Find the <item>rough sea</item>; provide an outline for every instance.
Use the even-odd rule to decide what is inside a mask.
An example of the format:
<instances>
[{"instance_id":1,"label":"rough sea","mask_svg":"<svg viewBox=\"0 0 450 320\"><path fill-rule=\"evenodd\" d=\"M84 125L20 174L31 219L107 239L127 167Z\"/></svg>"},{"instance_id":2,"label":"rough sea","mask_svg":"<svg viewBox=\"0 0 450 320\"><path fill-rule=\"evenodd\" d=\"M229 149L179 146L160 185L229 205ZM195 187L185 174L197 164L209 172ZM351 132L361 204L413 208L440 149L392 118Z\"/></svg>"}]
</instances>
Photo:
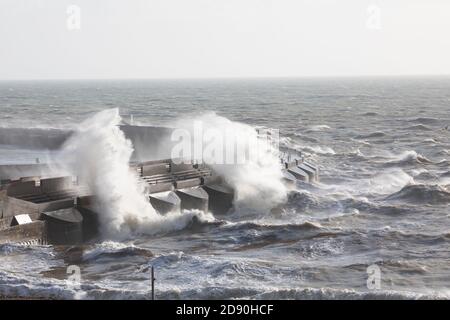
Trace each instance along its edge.
<instances>
[{"instance_id":1,"label":"rough sea","mask_svg":"<svg viewBox=\"0 0 450 320\"><path fill-rule=\"evenodd\" d=\"M7 135L9 128L47 128L70 129L102 109L119 108L122 115L133 115L135 123L165 125L178 118L191 117L210 111L234 121L281 130L281 146L293 153L300 152L320 169L320 182L311 185L298 183L279 213L235 211L226 216L194 219L183 229L149 235L135 234L120 242L110 239L79 247L0 245L0 296L81 299L147 299L151 297L150 266L155 266L157 299L416 299L450 298L450 78L431 78L363 78L305 79L76 81L0 82L0 126L2 135ZM55 151L2 144L0 148L0 163L33 163L37 157L44 159ZM80 287L67 282L69 265L79 266L81 273ZM368 285L369 270L380 270L380 284L378 288Z\"/></svg>"}]
</instances>

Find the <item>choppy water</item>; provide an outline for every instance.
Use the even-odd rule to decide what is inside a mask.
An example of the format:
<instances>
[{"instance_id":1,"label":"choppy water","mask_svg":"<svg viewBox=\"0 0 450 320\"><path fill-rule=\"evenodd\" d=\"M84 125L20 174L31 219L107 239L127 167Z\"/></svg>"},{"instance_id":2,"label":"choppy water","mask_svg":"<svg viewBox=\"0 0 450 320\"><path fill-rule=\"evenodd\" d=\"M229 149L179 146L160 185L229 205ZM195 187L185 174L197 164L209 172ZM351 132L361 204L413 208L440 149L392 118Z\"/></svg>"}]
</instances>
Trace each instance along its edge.
<instances>
[{"instance_id":1,"label":"choppy water","mask_svg":"<svg viewBox=\"0 0 450 320\"><path fill-rule=\"evenodd\" d=\"M0 82L0 127L43 127L69 128L97 111L118 106L123 114L133 114L137 123L164 124L176 118L211 110L232 120L280 129L283 147L301 151L320 167L321 183L312 186L300 185L291 193L281 215L238 212L222 218L200 222L195 220L184 230L153 236L141 236L125 242L109 242L72 249L45 246L30 248L12 245L0 246L0 295L16 295L69 298L150 298L149 265L156 266L157 298L264 298L268 299L351 298L449 298L450 290L450 130L450 78L407 79L345 79L177 81L31 82ZM44 157L46 150L23 150L3 145L0 149L0 162L33 162L36 157ZM66 286L66 266L79 265L83 273L81 289ZM374 263L381 268L381 290L368 290L366 268Z\"/></svg>"}]
</instances>

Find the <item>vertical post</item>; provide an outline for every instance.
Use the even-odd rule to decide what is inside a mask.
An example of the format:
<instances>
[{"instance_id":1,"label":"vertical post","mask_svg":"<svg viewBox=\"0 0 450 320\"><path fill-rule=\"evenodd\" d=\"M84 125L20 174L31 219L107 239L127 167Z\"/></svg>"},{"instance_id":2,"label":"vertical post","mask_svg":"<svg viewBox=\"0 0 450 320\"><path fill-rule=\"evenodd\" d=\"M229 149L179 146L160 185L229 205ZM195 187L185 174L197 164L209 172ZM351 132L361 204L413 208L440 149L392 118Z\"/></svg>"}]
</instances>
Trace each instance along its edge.
<instances>
[{"instance_id":1,"label":"vertical post","mask_svg":"<svg viewBox=\"0 0 450 320\"><path fill-rule=\"evenodd\" d=\"M151 269L151 285L152 291L151 289L152 295L152 300L155 300L154 284L155 280L154 273L154 267L152 264Z\"/></svg>"}]
</instances>

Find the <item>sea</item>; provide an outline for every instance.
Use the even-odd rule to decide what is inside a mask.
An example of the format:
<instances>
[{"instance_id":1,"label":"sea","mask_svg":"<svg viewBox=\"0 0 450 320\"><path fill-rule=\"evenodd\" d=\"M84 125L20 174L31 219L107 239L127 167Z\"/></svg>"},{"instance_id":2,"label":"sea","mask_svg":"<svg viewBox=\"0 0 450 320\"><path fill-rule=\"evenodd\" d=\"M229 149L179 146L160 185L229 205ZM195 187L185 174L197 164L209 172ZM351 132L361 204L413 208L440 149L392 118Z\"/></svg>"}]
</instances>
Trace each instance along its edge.
<instances>
[{"instance_id":1,"label":"sea","mask_svg":"<svg viewBox=\"0 0 450 320\"><path fill-rule=\"evenodd\" d=\"M312 184L300 183L286 191L286 197L277 211L241 207L223 216L186 212L186 218L174 228L153 226L151 234L138 229L117 240L109 235L81 246L22 245L0 244L0 296L51 299L151 299L151 267L155 268L155 299L449 299L450 292L450 77L363 77L358 78L299 78L255 79L4 81L0 82L0 164L45 162L59 152L37 145L16 143L7 139L9 130L29 132L36 128L70 130L104 110L116 109L125 121L132 117L135 124L163 126L180 119L201 117L206 113L234 123L279 130L281 149L293 154L301 154L319 168L320 180Z\"/></svg>"}]
</instances>

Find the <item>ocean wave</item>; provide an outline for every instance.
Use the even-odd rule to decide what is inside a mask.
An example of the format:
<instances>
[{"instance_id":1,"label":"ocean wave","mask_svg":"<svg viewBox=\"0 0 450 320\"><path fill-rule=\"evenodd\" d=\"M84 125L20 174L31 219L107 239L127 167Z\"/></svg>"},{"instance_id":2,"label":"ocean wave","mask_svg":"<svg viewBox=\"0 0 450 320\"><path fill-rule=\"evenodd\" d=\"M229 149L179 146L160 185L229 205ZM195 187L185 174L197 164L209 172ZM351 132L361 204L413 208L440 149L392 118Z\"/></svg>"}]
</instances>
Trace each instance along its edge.
<instances>
[{"instance_id":1,"label":"ocean wave","mask_svg":"<svg viewBox=\"0 0 450 320\"><path fill-rule=\"evenodd\" d=\"M414 182L414 179L408 174L404 171L395 167L394 169L388 169L381 173L374 174L369 178L354 182L352 189L349 190L353 194L357 193L361 193L373 196L376 195L390 194L391 193L399 190L406 185Z\"/></svg>"},{"instance_id":2,"label":"ocean wave","mask_svg":"<svg viewBox=\"0 0 450 320\"><path fill-rule=\"evenodd\" d=\"M431 117L418 117L408 121L410 122L424 124L434 124L439 122L439 119Z\"/></svg>"},{"instance_id":3,"label":"ocean wave","mask_svg":"<svg viewBox=\"0 0 450 320\"><path fill-rule=\"evenodd\" d=\"M0 127L0 144L9 145L33 149L45 149L54 150L60 148L72 133L71 131L51 128L22 128Z\"/></svg>"},{"instance_id":4,"label":"ocean wave","mask_svg":"<svg viewBox=\"0 0 450 320\"><path fill-rule=\"evenodd\" d=\"M284 206L284 210L289 210L297 212L327 212L352 213L354 209L360 211L387 214L396 214L403 213L402 209L391 205L380 204L377 200L380 196L386 196L394 192L401 190L404 186L414 182L414 179L404 171L400 169L389 169L382 173L378 174L373 174L370 178L358 179L350 178L346 180L328 182L327 184L318 184L317 189L305 190L296 190L289 193L287 202Z\"/></svg>"},{"instance_id":5,"label":"ocean wave","mask_svg":"<svg viewBox=\"0 0 450 320\"><path fill-rule=\"evenodd\" d=\"M354 138L357 139L365 139L376 138L380 138L385 136L387 135L383 132L379 131L375 132L373 132L368 134L358 135Z\"/></svg>"},{"instance_id":6,"label":"ocean wave","mask_svg":"<svg viewBox=\"0 0 450 320\"><path fill-rule=\"evenodd\" d=\"M13 254L11 253L25 252L29 251L29 252L33 251L33 248L29 246L15 243L2 243L4 244L0 244L0 254L4 255Z\"/></svg>"},{"instance_id":7,"label":"ocean wave","mask_svg":"<svg viewBox=\"0 0 450 320\"><path fill-rule=\"evenodd\" d=\"M434 143L434 144L439 143L435 138L427 138L423 140L423 142Z\"/></svg>"},{"instance_id":8,"label":"ocean wave","mask_svg":"<svg viewBox=\"0 0 450 320\"><path fill-rule=\"evenodd\" d=\"M319 140L313 137L301 134L302 133L294 133L295 136L300 139L307 142L318 143L319 141Z\"/></svg>"},{"instance_id":9,"label":"ocean wave","mask_svg":"<svg viewBox=\"0 0 450 320\"><path fill-rule=\"evenodd\" d=\"M442 167L445 169L449 168L450 166L450 160L446 159L444 159L436 163L437 166Z\"/></svg>"},{"instance_id":10,"label":"ocean wave","mask_svg":"<svg viewBox=\"0 0 450 320\"><path fill-rule=\"evenodd\" d=\"M355 149L347 153L347 155L351 156L355 156L363 158L365 158L367 157L363 154L359 148L358 148L356 149Z\"/></svg>"},{"instance_id":11,"label":"ocean wave","mask_svg":"<svg viewBox=\"0 0 450 320\"><path fill-rule=\"evenodd\" d=\"M450 177L450 171L447 171L443 173L439 176L442 178L445 178Z\"/></svg>"},{"instance_id":12,"label":"ocean wave","mask_svg":"<svg viewBox=\"0 0 450 320\"><path fill-rule=\"evenodd\" d=\"M97 260L101 258L118 258L130 256L135 256L152 257L153 253L149 250L135 246L132 244L127 244L118 242L108 241L104 242L94 246L96 247L89 249L83 253L83 262Z\"/></svg>"},{"instance_id":13,"label":"ocean wave","mask_svg":"<svg viewBox=\"0 0 450 320\"><path fill-rule=\"evenodd\" d=\"M406 186L399 191L388 196L384 200L399 200L406 201L410 203L427 204L445 204L450 203L450 191L444 187L437 185L433 185L414 184Z\"/></svg>"},{"instance_id":14,"label":"ocean wave","mask_svg":"<svg viewBox=\"0 0 450 320\"><path fill-rule=\"evenodd\" d=\"M394 290L380 290L368 291L349 289L321 288L288 288L252 286L230 287L210 285L201 287L189 287L189 288L173 286L161 288L156 287L155 296L161 300L181 300L185 299L194 300L238 299L261 300L445 300L450 299L448 292L432 291L428 293ZM0 291L3 296L15 298L22 297L40 299L72 299L76 298L87 300L151 300L151 289L141 290L132 290L113 288L94 287L87 290L68 290L62 286L52 285L46 287L23 284L14 286L4 286Z\"/></svg>"},{"instance_id":15,"label":"ocean wave","mask_svg":"<svg viewBox=\"0 0 450 320\"><path fill-rule=\"evenodd\" d=\"M389 161L383 164L387 167L396 166L401 166L417 164L429 164L433 162L421 154L420 154L413 150L409 150L411 151L405 151L398 155L393 157L392 160Z\"/></svg>"},{"instance_id":16,"label":"ocean wave","mask_svg":"<svg viewBox=\"0 0 450 320\"><path fill-rule=\"evenodd\" d=\"M297 209L304 210L310 207L314 207L319 205L321 203L320 202L316 195L306 190L297 190L290 192L288 195L288 200L284 207L285 208L293 208Z\"/></svg>"},{"instance_id":17,"label":"ocean wave","mask_svg":"<svg viewBox=\"0 0 450 320\"><path fill-rule=\"evenodd\" d=\"M379 265L382 267L395 268L396 272L397 271L401 270L402 273L417 274L426 274L427 272L427 267L422 264L417 262L418 261L413 261L402 259L391 259L389 260L385 260L381 262L377 262L377 265Z\"/></svg>"},{"instance_id":18,"label":"ocean wave","mask_svg":"<svg viewBox=\"0 0 450 320\"><path fill-rule=\"evenodd\" d=\"M289 232L306 231L314 231L325 230L320 224L316 222L306 221L299 223L287 223L271 224L262 222L254 221L245 221L243 222L233 223L229 223L226 227L229 231L231 230L236 231L243 230L247 231L251 230L264 231ZM280 233L280 236L283 236L283 233Z\"/></svg>"},{"instance_id":19,"label":"ocean wave","mask_svg":"<svg viewBox=\"0 0 450 320\"><path fill-rule=\"evenodd\" d=\"M381 239L384 242L388 241L403 242L410 244L420 244L430 246L434 245L443 244L447 246L450 239L450 233L445 232L421 233L414 230L412 231L397 229L388 226L384 227L385 228L370 230L367 235L371 238Z\"/></svg>"},{"instance_id":20,"label":"ocean wave","mask_svg":"<svg viewBox=\"0 0 450 320\"><path fill-rule=\"evenodd\" d=\"M306 133L311 132L318 132L327 130L331 129L331 127L327 125L315 125L311 126L305 131Z\"/></svg>"},{"instance_id":21,"label":"ocean wave","mask_svg":"<svg viewBox=\"0 0 450 320\"><path fill-rule=\"evenodd\" d=\"M419 124L411 126L405 128L405 130L416 131L432 131L433 129L423 124Z\"/></svg>"},{"instance_id":22,"label":"ocean wave","mask_svg":"<svg viewBox=\"0 0 450 320\"><path fill-rule=\"evenodd\" d=\"M174 300L181 299L232 299L271 300L381 300L417 300L440 299L449 299L449 294L442 292L421 293L408 291L380 290L368 291L349 289L321 288L296 288L262 287L244 287L228 288L213 286L203 288L181 289L174 288L158 293L161 298Z\"/></svg>"},{"instance_id":23,"label":"ocean wave","mask_svg":"<svg viewBox=\"0 0 450 320\"><path fill-rule=\"evenodd\" d=\"M304 220L296 222L289 218L285 219L289 222L283 221L283 216L278 219L275 218L231 223L215 231L216 236L215 244L219 246L218 248L225 249L236 252L247 251L262 250L263 248L276 246L283 250L287 246L306 239L310 240L320 238L336 237L342 232L338 229L324 227L317 221L313 219L307 220L301 218L296 220Z\"/></svg>"},{"instance_id":24,"label":"ocean wave","mask_svg":"<svg viewBox=\"0 0 450 320\"><path fill-rule=\"evenodd\" d=\"M366 199L349 198L341 201L340 202L341 205L348 210L349 209L355 209L359 211L359 212L363 212L380 215L394 215L392 216L403 214L407 214L411 212L411 210L402 206L389 205L382 203L373 202Z\"/></svg>"},{"instance_id":25,"label":"ocean wave","mask_svg":"<svg viewBox=\"0 0 450 320\"><path fill-rule=\"evenodd\" d=\"M235 287L209 286L204 287L190 288L179 288L175 287L164 289L166 290L157 291L157 296L161 299L171 300L190 299L214 300L235 299L245 299L249 297L257 295L260 291L256 288L248 287Z\"/></svg>"},{"instance_id":26,"label":"ocean wave","mask_svg":"<svg viewBox=\"0 0 450 320\"><path fill-rule=\"evenodd\" d=\"M288 149L297 151L308 152L314 155L314 154L323 155L334 155L337 153L331 147L325 146L318 146L304 145L300 143L296 142L292 139L288 137L283 137L281 138L280 139L280 145Z\"/></svg>"},{"instance_id":27,"label":"ocean wave","mask_svg":"<svg viewBox=\"0 0 450 320\"><path fill-rule=\"evenodd\" d=\"M240 285L232 281L228 281L230 285L213 284L204 281L197 284L179 282L175 285L162 282L156 286L155 296L159 299L177 300L182 299L237 299L270 300L294 299L307 300L342 300L399 299L406 300L429 299L450 299L448 292L440 290L421 292L415 292L399 290L377 290L371 291L346 288L329 288L299 287L289 288L270 285ZM141 286L133 289L124 287L117 287L107 282L100 282L96 285L84 280L79 287L68 285L67 281L54 279L17 276L0 271L0 296L14 298L49 299L69 299L100 300L104 299L113 300L140 300L151 299L151 291L150 286ZM246 274L251 270L251 266L247 266L244 262L235 264L226 262L212 265L220 275L225 271L231 275ZM265 270L258 270L254 275L256 279L260 277L266 278ZM220 272L221 268L227 268Z\"/></svg>"},{"instance_id":28,"label":"ocean wave","mask_svg":"<svg viewBox=\"0 0 450 320\"><path fill-rule=\"evenodd\" d=\"M358 291L351 289L316 288L306 288L304 289L276 289L257 294L248 298L268 300L286 299L305 300L380 300L394 300L439 299L449 299L448 295L444 293L439 293L429 294L404 291L383 290L369 291Z\"/></svg>"},{"instance_id":29,"label":"ocean wave","mask_svg":"<svg viewBox=\"0 0 450 320\"><path fill-rule=\"evenodd\" d=\"M437 177L438 178L435 174L430 172L426 170L425 171L417 172L418 173L414 175L414 180L419 181L436 181Z\"/></svg>"},{"instance_id":30,"label":"ocean wave","mask_svg":"<svg viewBox=\"0 0 450 320\"><path fill-rule=\"evenodd\" d=\"M335 155L336 153L331 147L323 146L303 146L302 149L312 153L323 155Z\"/></svg>"},{"instance_id":31,"label":"ocean wave","mask_svg":"<svg viewBox=\"0 0 450 320\"><path fill-rule=\"evenodd\" d=\"M354 149L353 149L338 153L337 155L342 157L345 159L343 160L361 161L365 161L370 159L373 158L373 157L366 155L358 148Z\"/></svg>"},{"instance_id":32,"label":"ocean wave","mask_svg":"<svg viewBox=\"0 0 450 320\"><path fill-rule=\"evenodd\" d=\"M28 254L41 257L45 260L48 259L52 259L55 255L52 249L55 247L48 245L28 245L16 243L4 243L0 245L0 256L15 255L22 255L20 254L28 255Z\"/></svg>"},{"instance_id":33,"label":"ocean wave","mask_svg":"<svg viewBox=\"0 0 450 320\"><path fill-rule=\"evenodd\" d=\"M367 112L360 115L363 116L377 116L380 114L376 112Z\"/></svg>"},{"instance_id":34,"label":"ocean wave","mask_svg":"<svg viewBox=\"0 0 450 320\"><path fill-rule=\"evenodd\" d=\"M151 262L152 265L156 267L167 267L167 265L170 265L176 263L180 261L189 259L190 256L185 255L183 251L181 251L175 252L174 250L174 252L170 252L166 254L162 254L155 257Z\"/></svg>"},{"instance_id":35,"label":"ocean wave","mask_svg":"<svg viewBox=\"0 0 450 320\"><path fill-rule=\"evenodd\" d=\"M107 293L111 288L103 288L88 281L83 281L78 285L69 281L66 279L59 279L36 276L36 274L25 274L4 272L0 269L0 296L13 298L14 299L20 298L33 299L56 299L60 300L81 299L107 299L106 295L93 295L97 292ZM137 295L137 291L136 293L132 295Z\"/></svg>"}]
</instances>

